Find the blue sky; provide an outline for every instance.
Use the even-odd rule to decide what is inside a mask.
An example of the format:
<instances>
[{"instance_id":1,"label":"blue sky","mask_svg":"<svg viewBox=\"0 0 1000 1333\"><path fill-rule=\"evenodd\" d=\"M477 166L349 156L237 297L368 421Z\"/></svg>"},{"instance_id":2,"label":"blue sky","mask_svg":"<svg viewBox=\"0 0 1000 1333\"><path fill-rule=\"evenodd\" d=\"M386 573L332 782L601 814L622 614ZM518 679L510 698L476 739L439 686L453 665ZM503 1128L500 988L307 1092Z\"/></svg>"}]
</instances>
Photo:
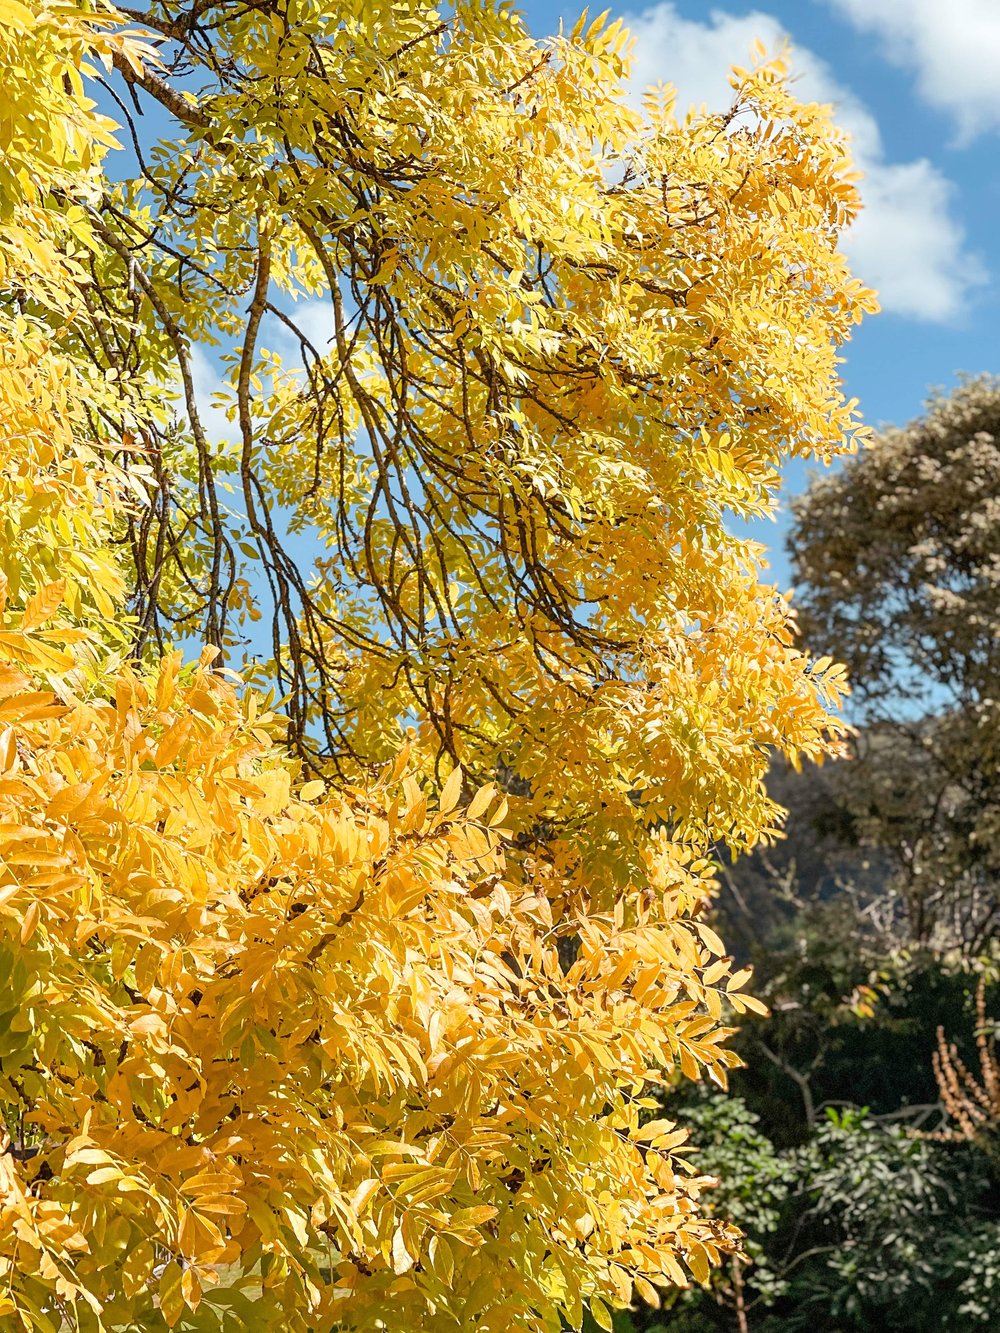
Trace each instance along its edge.
<instances>
[{"instance_id":1,"label":"blue sky","mask_svg":"<svg viewBox=\"0 0 1000 1333\"><path fill-rule=\"evenodd\" d=\"M866 176L861 187L868 208L846 243L858 274L880 290L884 312L868 319L846 350L844 377L849 395L858 397L869 424L902 423L918 415L931 388L952 386L959 372L1000 371L1000 0L776 0L755 5L736 0L716 6L684 0L641 7L634 2L612 9L627 16L637 38L635 79L642 81L676 83L682 100L725 104L727 65L747 62L754 35L774 51L788 34L801 96L835 103L840 121L851 130ZM572 27L580 9L554 0L522 0L520 6L535 37L556 31L561 17ZM754 533L773 547L773 574L784 586L791 577L780 551L783 522ZM785 474L788 493L803 489L807 466L792 465ZM594 16L605 4L591 5Z\"/></svg>"}]
</instances>

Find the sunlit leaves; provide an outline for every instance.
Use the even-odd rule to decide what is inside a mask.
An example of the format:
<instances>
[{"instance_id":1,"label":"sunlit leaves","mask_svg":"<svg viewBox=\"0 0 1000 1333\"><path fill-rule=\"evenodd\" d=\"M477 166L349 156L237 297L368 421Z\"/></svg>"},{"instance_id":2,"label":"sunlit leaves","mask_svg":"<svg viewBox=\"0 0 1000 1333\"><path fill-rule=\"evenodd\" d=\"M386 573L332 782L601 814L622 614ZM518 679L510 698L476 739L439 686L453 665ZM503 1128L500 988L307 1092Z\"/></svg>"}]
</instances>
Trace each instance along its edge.
<instances>
[{"instance_id":1,"label":"sunlit leaves","mask_svg":"<svg viewBox=\"0 0 1000 1333\"><path fill-rule=\"evenodd\" d=\"M684 1132L637 1131L640 1105L627 1091L675 1064L694 1076L702 1064L725 1070L715 985L722 978L684 917L697 900L678 882L670 914L644 909L632 923L595 916L579 922L581 950L568 972L561 965L546 903L533 888L503 880L503 851L490 819L498 798L487 788L461 809L439 810L411 777L314 803L294 797L287 769L231 686L203 666L181 684L170 660L157 678L120 674L116 702L79 703L42 722L14 718L22 754L0 792L0 851L12 880L0 906L8 967L12 940L31 947L13 974L32 1016L3 1054L6 1104L35 1150L6 1279L27 1307L46 1270L52 1216L74 1242L64 1257L66 1292L117 1308L123 1283L135 1318L157 1306L171 1326L214 1285L255 1286L264 1255L285 1257L267 1290L303 1329L340 1308L367 1327L393 1289L409 1326L421 1327L434 1306L461 1318L492 1271L503 1272L511 1246L553 1246L565 1281L620 1301L623 1274L672 1281L678 1252L694 1264L727 1234L689 1213L698 1186L670 1156ZM533 1327L562 1285L529 1266L504 1300ZM156 750L181 716L192 722L174 757L161 765ZM99 1237L120 1236L123 1270ZM340 1282L320 1279L324 1245ZM171 1255L157 1277L144 1259L155 1252ZM386 1284L410 1274L406 1292Z\"/></svg>"},{"instance_id":2,"label":"sunlit leaves","mask_svg":"<svg viewBox=\"0 0 1000 1333\"><path fill-rule=\"evenodd\" d=\"M620 24L588 17L571 36L536 44L510 7L464 1L444 16L418 0L389 4L160 7L149 20L191 63L181 92L105 17L3 0L0 62L48 135L33 144L18 114L0 121L14 174L3 177L0 530L0 1314L24 1329L379 1329L390 1314L399 1333L559 1329L691 1280L737 1243L732 1227L699 1215L700 1179L672 1121L643 1122L653 1088L705 1074L725 1086L727 1014L757 1007L716 933L697 918L712 890L712 844L750 847L780 816L761 786L770 749L820 757L829 747L842 676L796 651L787 605L757 578L756 548L727 534L726 516L766 510L787 452L829 454L857 431L835 379L835 348L870 300L849 278L835 241L856 206L841 143L817 109L795 104L774 65L737 78L734 117L677 120L663 98L649 124L619 99L628 43ZM88 51L154 96L176 124L137 180L112 187L100 171L110 129L83 96ZM290 687L288 721L225 665L268 583L281 601L274 672ZM325 545L315 584L306 587L276 532L275 518ZM219 345L224 386L201 402L198 345ZM161 638L170 624L213 644L188 665ZM304 294L323 304L312 336L283 307ZM291 320L301 368L265 346Z\"/></svg>"},{"instance_id":3,"label":"sunlit leaves","mask_svg":"<svg viewBox=\"0 0 1000 1333\"><path fill-rule=\"evenodd\" d=\"M646 121L621 99L629 39L613 15L588 15L563 35L536 42L511 8L463 2L447 13L411 2L378 8L297 5L294 16L230 9L186 51L212 133L182 122L105 216L156 292L136 310L125 268L101 272L103 299L161 342L237 342L221 359L231 423L242 381L252 422L232 520L190 499L238 471L230 448L160 431L176 509L161 519L175 533L148 614L231 644L270 600L252 571L258 548L270 550L278 642L290 643L273 667L291 698L291 742L345 776L392 755L408 722L428 767L444 752L481 781L509 772L513 828L552 828L592 882L636 875L644 823L667 820L691 837L749 842L774 820L761 791L768 747L819 754L838 681L805 672L786 607L759 580L756 547L729 534L727 518L766 512L787 453L826 457L863 435L837 378L837 349L873 299L851 276L836 241L858 206L846 146L821 109L794 101L780 59L734 73L731 112L690 115L659 98ZM284 523L323 547L314 582L298 578ZM249 345L244 296L262 277L270 307ZM147 354L144 367L178 377L177 347L162 368ZM150 577L148 542L138 560L140 582ZM251 511L258 517L256 541L245 542Z\"/></svg>"}]
</instances>

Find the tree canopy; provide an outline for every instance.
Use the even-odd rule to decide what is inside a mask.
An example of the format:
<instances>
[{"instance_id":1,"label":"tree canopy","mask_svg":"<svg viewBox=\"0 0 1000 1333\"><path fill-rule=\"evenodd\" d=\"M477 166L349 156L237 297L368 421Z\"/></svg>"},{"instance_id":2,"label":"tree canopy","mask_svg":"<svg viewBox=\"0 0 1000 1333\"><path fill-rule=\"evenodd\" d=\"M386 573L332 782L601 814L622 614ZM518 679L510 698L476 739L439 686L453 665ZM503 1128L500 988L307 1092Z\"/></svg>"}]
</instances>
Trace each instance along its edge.
<instances>
[{"instance_id":1,"label":"tree canopy","mask_svg":"<svg viewBox=\"0 0 1000 1333\"><path fill-rule=\"evenodd\" d=\"M889 852L895 863L894 886L905 909L910 937L938 948L958 947L972 957L996 938L1000 920L996 881L1000 863L1000 753L996 744L1000 674L1000 385L991 377L966 380L951 395L933 398L926 415L905 427L886 430L835 475L818 479L796 503L791 544L803 636L848 663L861 727L855 762L841 778L860 838Z\"/></svg>"},{"instance_id":2,"label":"tree canopy","mask_svg":"<svg viewBox=\"0 0 1000 1333\"><path fill-rule=\"evenodd\" d=\"M732 111L678 117L662 91L638 114L622 101L626 36L600 19L540 44L506 5L461 1L443 14L422 3L157 4L149 13L0 0L0 295L2 462L0 698L0 1316L22 1329L556 1329L698 1277L737 1240L733 1227L697 1212L702 1181L648 1090L703 1071L726 1082L726 1014L753 1005L715 933L701 919L716 841L749 848L778 818L762 782L770 750L820 757L836 739L841 671L796 649L789 610L726 521L769 507L784 456L842 451L859 432L836 375L836 348L871 301L836 249L857 202L844 146L823 109L794 101L778 61L735 73ZM240 677L255 616L273 619L270 660ZM213 355L222 367L219 414L202 389ZM96 83L119 105L119 130L94 105ZM323 546L310 578L296 540Z\"/></svg>"}]
</instances>

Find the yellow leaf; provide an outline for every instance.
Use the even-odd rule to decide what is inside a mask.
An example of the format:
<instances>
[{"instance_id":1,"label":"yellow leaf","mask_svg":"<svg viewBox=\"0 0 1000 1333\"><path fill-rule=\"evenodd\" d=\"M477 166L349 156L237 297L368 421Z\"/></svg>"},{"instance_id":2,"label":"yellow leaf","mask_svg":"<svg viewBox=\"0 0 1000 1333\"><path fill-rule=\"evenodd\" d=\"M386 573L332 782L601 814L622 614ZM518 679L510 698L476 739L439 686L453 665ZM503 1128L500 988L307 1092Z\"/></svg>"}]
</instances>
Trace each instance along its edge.
<instances>
[{"instance_id":1,"label":"yellow leaf","mask_svg":"<svg viewBox=\"0 0 1000 1333\"><path fill-rule=\"evenodd\" d=\"M181 1293L185 1302L192 1310L196 1310L200 1302L202 1294L202 1288L197 1274L193 1268L184 1268L181 1279Z\"/></svg>"},{"instance_id":2,"label":"yellow leaf","mask_svg":"<svg viewBox=\"0 0 1000 1333\"><path fill-rule=\"evenodd\" d=\"M740 993L739 995L733 995L732 1000L734 1006L738 1011L747 1010L762 1016L766 1017L770 1014L767 1005L755 997Z\"/></svg>"},{"instance_id":3,"label":"yellow leaf","mask_svg":"<svg viewBox=\"0 0 1000 1333\"><path fill-rule=\"evenodd\" d=\"M707 968L702 972L702 981L707 986L713 985L723 976L728 972L732 961L728 956L718 960Z\"/></svg>"},{"instance_id":4,"label":"yellow leaf","mask_svg":"<svg viewBox=\"0 0 1000 1333\"><path fill-rule=\"evenodd\" d=\"M611 1333L613 1329L613 1320L609 1310L599 1298L593 1296L590 1301L589 1306L591 1316L598 1327Z\"/></svg>"},{"instance_id":5,"label":"yellow leaf","mask_svg":"<svg viewBox=\"0 0 1000 1333\"><path fill-rule=\"evenodd\" d=\"M16 0L0 0L0 22L14 28L30 29L35 26L35 16L31 9Z\"/></svg>"},{"instance_id":6,"label":"yellow leaf","mask_svg":"<svg viewBox=\"0 0 1000 1333\"><path fill-rule=\"evenodd\" d=\"M16 739L12 728L8 727L0 731L0 772L5 772L14 767L17 758Z\"/></svg>"},{"instance_id":7,"label":"yellow leaf","mask_svg":"<svg viewBox=\"0 0 1000 1333\"><path fill-rule=\"evenodd\" d=\"M496 1217L498 1211L496 1207L485 1205L480 1205L457 1210L451 1214L450 1220L452 1227L456 1230L465 1230L480 1226Z\"/></svg>"},{"instance_id":8,"label":"yellow leaf","mask_svg":"<svg viewBox=\"0 0 1000 1333\"><path fill-rule=\"evenodd\" d=\"M695 926L702 939L712 952L718 957L724 956L726 952L725 945L717 933L703 921L696 921Z\"/></svg>"},{"instance_id":9,"label":"yellow leaf","mask_svg":"<svg viewBox=\"0 0 1000 1333\"><path fill-rule=\"evenodd\" d=\"M183 1271L178 1263L170 1261L165 1266L161 1275L158 1288L159 1309L169 1328L173 1328L179 1320L185 1308L185 1298L182 1288Z\"/></svg>"},{"instance_id":10,"label":"yellow leaf","mask_svg":"<svg viewBox=\"0 0 1000 1333\"><path fill-rule=\"evenodd\" d=\"M21 630L27 632L40 626L52 616L61 604L65 593L66 585L65 579L59 579L42 587L27 601L21 620Z\"/></svg>"},{"instance_id":11,"label":"yellow leaf","mask_svg":"<svg viewBox=\"0 0 1000 1333\"><path fill-rule=\"evenodd\" d=\"M392 1243L392 1261L393 1271L398 1275L408 1272L414 1265L415 1259L407 1250L404 1239L402 1225L394 1231Z\"/></svg>"},{"instance_id":12,"label":"yellow leaf","mask_svg":"<svg viewBox=\"0 0 1000 1333\"><path fill-rule=\"evenodd\" d=\"M630 1132L630 1138L637 1142L646 1142L665 1134L671 1133L676 1127L676 1122L666 1119L654 1119L636 1128Z\"/></svg>"},{"instance_id":13,"label":"yellow leaf","mask_svg":"<svg viewBox=\"0 0 1000 1333\"><path fill-rule=\"evenodd\" d=\"M466 811L466 817L470 820L476 820L483 814L495 795L495 787L489 784L478 790L472 799Z\"/></svg>"},{"instance_id":14,"label":"yellow leaf","mask_svg":"<svg viewBox=\"0 0 1000 1333\"><path fill-rule=\"evenodd\" d=\"M358 1185L351 1197L351 1207L357 1216L362 1216L368 1204L381 1186L381 1181L377 1178L369 1178Z\"/></svg>"},{"instance_id":15,"label":"yellow leaf","mask_svg":"<svg viewBox=\"0 0 1000 1333\"><path fill-rule=\"evenodd\" d=\"M461 767L456 766L451 773L443 786L440 797L439 808L441 814L446 814L453 810L457 804L462 790L463 774Z\"/></svg>"},{"instance_id":16,"label":"yellow leaf","mask_svg":"<svg viewBox=\"0 0 1000 1333\"><path fill-rule=\"evenodd\" d=\"M709 1275L709 1262L707 1253L703 1246L695 1242L691 1246L686 1257L687 1263L696 1281L702 1284L707 1283Z\"/></svg>"},{"instance_id":17,"label":"yellow leaf","mask_svg":"<svg viewBox=\"0 0 1000 1333\"><path fill-rule=\"evenodd\" d=\"M652 1284L643 1276L636 1274L633 1278L635 1290L639 1297L654 1309L659 1309L661 1305L660 1294Z\"/></svg>"},{"instance_id":18,"label":"yellow leaf","mask_svg":"<svg viewBox=\"0 0 1000 1333\"><path fill-rule=\"evenodd\" d=\"M699 1075L698 1065L694 1057L688 1047L681 1043L678 1051L681 1068L685 1076L693 1080L697 1080Z\"/></svg>"},{"instance_id":19,"label":"yellow leaf","mask_svg":"<svg viewBox=\"0 0 1000 1333\"><path fill-rule=\"evenodd\" d=\"M748 967L740 970L733 974L727 983L726 988L727 992L731 993L739 990L745 985L752 975L752 968Z\"/></svg>"},{"instance_id":20,"label":"yellow leaf","mask_svg":"<svg viewBox=\"0 0 1000 1333\"><path fill-rule=\"evenodd\" d=\"M20 942L26 945L33 935L38 924L40 911L39 903L36 899L28 907L23 917L20 932Z\"/></svg>"}]
</instances>

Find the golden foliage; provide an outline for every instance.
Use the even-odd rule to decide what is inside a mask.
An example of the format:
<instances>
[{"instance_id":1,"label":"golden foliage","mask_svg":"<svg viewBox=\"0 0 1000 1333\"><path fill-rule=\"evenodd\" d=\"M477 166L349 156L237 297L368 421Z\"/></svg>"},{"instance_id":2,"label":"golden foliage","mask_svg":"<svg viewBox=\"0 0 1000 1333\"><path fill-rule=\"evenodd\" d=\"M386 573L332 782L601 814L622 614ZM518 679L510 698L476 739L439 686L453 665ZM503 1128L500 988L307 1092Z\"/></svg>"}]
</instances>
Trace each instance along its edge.
<instances>
[{"instance_id":1,"label":"golden foliage","mask_svg":"<svg viewBox=\"0 0 1000 1333\"><path fill-rule=\"evenodd\" d=\"M727 530L728 518L766 512L788 454L827 456L857 438L855 407L840 394L836 351L872 298L850 274L836 241L858 205L843 142L822 109L794 101L780 60L736 74L729 114L678 116L668 98L651 94L643 116L621 100L629 60L622 29L596 20L539 43L507 6L461 2L445 18L426 3L344 5L308 0L289 15L223 4L212 26L172 5L153 20L184 47L177 60L194 95L158 151L104 206L98 224L112 253L95 271L100 364L124 381L183 383L183 421L153 423L163 469L157 501L133 536L141 611L153 639L176 624L234 652L253 615L275 613L273 671L289 698L292 743L316 770L350 777L396 752L402 718L414 722L423 763L460 763L480 782L506 772L515 829L555 831L567 862L586 858L586 880L623 884L640 872L642 829L655 820L744 846L775 819L761 786L769 746L806 754L822 750L836 673L809 676L792 642L788 608L759 578L756 547ZM199 391L193 346L222 346L217 408ZM310 581L295 536L320 549Z\"/></svg>"},{"instance_id":2,"label":"golden foliage","mask_svg":"<svg viewBox=\"0 0 1000 1333\"><path fill-rule=\"evenodd\" d=\"M614 100L623 69L619 31L596 23L541 49L502 6L459 4L444 49L424 5L298 7L295 17L240 7L212 29L245 63L207 65L232 86L192 96L171 90L109 14L1 0L0 67L32 117L0 119L11 150L0 236L0 505L0 1107L0 1320L33 1329L545 1330L655 1295L655 1286L702 1280L736 1232L696 1212L701 1181L671 1120L644 1121L655 1087L704 1072L725 1083L725 1012L758 1007L699 912L711 888L711 841L748 845L774 821L761 781L769 747L821 756L835 727L825 708L843 687L837 667L795 653L786 604L755 579L752 548L725 535L724 515L764 507L784 450L834 450L854 425L835 388L833 346L866 302L836 251L836 231L855 206L841 147L820 111L793 103L772 67L738 78L738 97L761 121L738 135L713 120L678 121L658 102L645 123ZM272 575L289 575L267 539L263 495L346 535L314 600L339 603L336 615L291 608L292 749L268 700L218 664L226 607L207 613L217 644L189 666L150 629L160 612L200 615L226 587L211 571L230 541L212 498L233 456L196 426L191 348L225 326L244 336L231 381L242 443L243 519ZM189 256L185 282L135 236L151 181L114 192L100 171L110 129L81 91L89 51L194 129L162 168L177 209L158 229ZM344 254L356 245L358 307L396 314L318 359L310 383L272 373L254 346L269 287L326 289L336 325ZM418 186L386 185L334 243L329 227L351 179L387 180L410 160L427 162ZM342 175L304 169L298 148L317 139L317 104L341 136ZM311 459L292 445L325 440L330 409L345 423L311 494ZM149 20L191 47L207 7ZM169 426L162 394L178 370L189 421ZM190 546L169 535L187 478ZM310 750L308 727L345 737L340 753ZM359 421L388 471L360 467ZM385 435L401 374L403 435ZM415 722L413 744L395 757L402 718ZM420 478L420 512L394 504ZM218 255L214 286L193 256ZM258 149L292 154L264 171ZM546 271L523 286L529 251ZM242 329L233 302L253 288ZM382 358L376 326L400 353Z\"/></svg>"},{"instance_id":3,"label":"golden foliage","mask_svg":"<svg viewBox=\"0 0 1000 1333\"><path fill-rule=\"evenodd\" d=\"M269 718L204 663L181 679L171 658L151 677L120 671L112 698L60 708L33 690L9 692L2 709L15 737L2 784L4 1010L17 1012L3 1040L4 1082L32 1146L6 1181L8 1311L45 1305L45 1292L101 1310L111 1328L149 1309L155 1291L168 1324L209 1290L264 1285L254 1307L259 1328L291 1310L302 1328L370 1324L390 1306L403 1327L544 1326L529 1313L556 1301L572 1312L584 1294L628 1301L634 1277L683 1281L675 1254L699 1270L729 1234L692 1214L698 1184L670 1154L685 1136L667 1121L639 1128L640 1090L655 1068L726 1067L718 1020L727 969L686 918L692 894L666 856L650 870L658 895L632 921L596 916L582 922L579 958L563 973L545 894L504 881L497 798L487 789L465 811L435 809L402 764L375 789L308 801L292 797L289 768L268 741Z\"/></svg>"}]
</instances>

